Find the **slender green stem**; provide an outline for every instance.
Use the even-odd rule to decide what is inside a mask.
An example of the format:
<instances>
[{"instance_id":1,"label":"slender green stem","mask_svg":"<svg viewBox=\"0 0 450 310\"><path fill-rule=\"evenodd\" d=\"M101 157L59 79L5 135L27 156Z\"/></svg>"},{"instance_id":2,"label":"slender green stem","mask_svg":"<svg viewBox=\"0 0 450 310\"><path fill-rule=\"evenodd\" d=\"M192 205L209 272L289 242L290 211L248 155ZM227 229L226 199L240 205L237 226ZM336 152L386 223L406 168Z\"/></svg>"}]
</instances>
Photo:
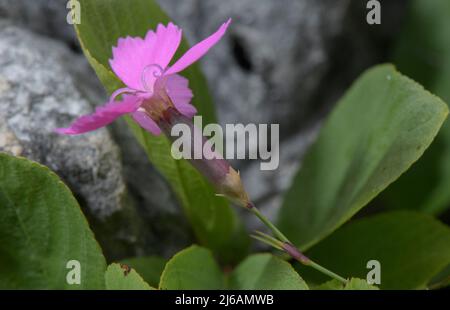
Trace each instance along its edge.
<instances>
[{"instance_id":1,"label":"slender green stem","mask_svg":"<svg viewBox=\"0 0 450 310\"><path fill-rule=\"evenodd\" d=\"M344 283L347 283L347 280L313 261L308 258L301 253L277 227L259 211L256 207L252 205L252 207L248 209L254 214L271 230L275 237L282 241L284 244L283 250L287 253L292 257L304 265L309 266L328 276ZM270 245L280 250L279 246L273 246L273 240L271 240L266 237L267 240L263 240L255 238ZM272 242L266 242L270 240Z\"/></svg>"},{"instance_id":2,"label":"slender green stem","mask_svg":"<svg viewBox=\"0 0 450 310\"><path fill-rule=\"evenodd\" d=\"M347 283L347 280L344 278L329 270L313 261L309 260L311 261L306 265L310 266L315 269L322 273L327 275L330 276L330 277L340 281L345 284Z\"/></svg>"},{"instance_id":3,"label":"slender green stem","mask_svg":"<svg viewBox=\"0 0 450 310\"><path fill-rule=\"evenodd\" d=\"M287 237L272 224L269 219L266 218L257 208L253 206L250 210L253 213L270 229L277 238L284 242L286 242L290 243Z\"/></svg>"},{"instance_id":4,"label":"slender green stem","mask_svg":"<svg viewBox=\"0 0 450 310\"><path fill-rule=\"evenodd\" d=\"M277 249L281 251L283 251L282 247L277 243L275 243L271 240L257 235L253 235L252 233L251 237L259 241ZM282 243L279 241L278 241L278 242Z\"/></svg>"},{"instance_id":5,"label":"slender green stem","mask_svg":"<svg viewBox=\"0 0 450 310\"><path fill-rule=\"evenodd\" d=\"M283 249L283 245L284 243L278 239L275 238L271 236L260 231L255 231L256 235L261 237L267 240L276 245L276 246L282 250Z\"/></svg>"}]
</instances>

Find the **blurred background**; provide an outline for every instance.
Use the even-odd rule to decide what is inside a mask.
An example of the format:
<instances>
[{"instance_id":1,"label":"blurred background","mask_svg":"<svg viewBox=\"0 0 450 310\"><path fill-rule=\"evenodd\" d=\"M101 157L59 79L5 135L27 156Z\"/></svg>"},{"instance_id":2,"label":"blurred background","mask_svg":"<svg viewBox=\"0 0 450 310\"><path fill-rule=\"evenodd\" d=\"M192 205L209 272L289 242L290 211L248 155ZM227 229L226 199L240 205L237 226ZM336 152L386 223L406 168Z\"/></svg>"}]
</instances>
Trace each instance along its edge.
<instances>
[{"instance_id":1,"label":"blurred background","mask_svg":"<svg viewBox=\"0 0 450 310\"><path fill-rule=\"evenodd\" d=\"M428 12L448 1L432 0L381 0L382 18L380 25L367 25L367 0L159 0L160 5L181 29L191 44L199 41L214 31L220 23L232 16L233 23L223 41L202 60L201 65L210 86L220 123L280 123L280 167L274 171L260 171L258 161L237 161L233 163L240 172L253 200L271 217L275 217L284 191L288 188L305 152L313 141L323 120L342 94L364 70L377 63L393 62L405 73L416 79L449 101L450 97L442 67L450 68L450 23L438 24L450 18L450 5L447 12ZM106 101L106 94L81 52L73 27L66 22L67 0L0 0L0 150L30 158L50 167L67 183L78 199L108 259L154 254L168 256L193 242L193 234L169 186L152 166L124 123L120 122L91 134L74 137L62 137L51 132L54 128L67 124L78 115L88 113ZM394 186L395 194L386 193L363 212L373 212L385 208L409 207L412 202L432 213L443 212L450 198L445 182L437 183L448 175L449 165L441 161L449 152L447 135L437 140L433 149L426 153L425 163L435 165L416 169ZM257 227L251 218L246 221L249 229ZM444 211L442 219L450 218ZM442 14L435 20L436 13Z\"/></svg>"}]
</instances>

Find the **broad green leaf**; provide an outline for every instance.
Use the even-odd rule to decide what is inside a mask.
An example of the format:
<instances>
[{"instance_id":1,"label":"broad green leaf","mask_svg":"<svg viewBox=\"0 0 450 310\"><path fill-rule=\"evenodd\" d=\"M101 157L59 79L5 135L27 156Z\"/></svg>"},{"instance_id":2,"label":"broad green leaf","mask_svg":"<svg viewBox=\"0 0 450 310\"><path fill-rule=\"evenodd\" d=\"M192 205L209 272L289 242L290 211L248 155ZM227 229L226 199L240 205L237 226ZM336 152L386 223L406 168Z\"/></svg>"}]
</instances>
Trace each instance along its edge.
<instances>
[{"instance_id":1,"label":"broad green leaf","mask_svg":"<svg viewBox=\"0 0 450 310\"><path fill-rule=\"evenodd\" d=\"M109 265L105 273L105 279L106 289L111 290L150 290L154 289L149 284L145 282L139 274L133 269L126 265L121 265L117 263L112 263L114 264Z\"/></svg>"},{"instance_id":2,"label":"broad green leaf","mask_svg":"<svg viewBox=\"0 0 450 310\"><path fill-rule=\"evenodd\" d=\"M204 248L197 246L193 246L181 251L168 261L161 276L160 285L160 289L180 290L190 290L201 289L203 290L224 289L224 277L218 265L214 259L210 251Z\"/></svg>"},{"instance_id":3,"label":"broad green leaf","mask_svg":"<svg viewBox=\"0 0 450 310\"><path fill-rule=\"evenodd\" d=\"M394 60L401 71L422 83L431 91L444 99L448 104L450 100L450 0L413 0L411 4L408 20L400 37L394 55ZM433 143L420 160L381 196L383 202L391 208L414 209L433 214L440 213L450 206L450 122L447 121Z\"/></svg>"},{"instance_id":4,"label":"broad green leaf","mask_svg":"<svg viewBox=\"0 0 450 310\"><path fill-rule=\"evenodd\" d=\"M379 287L383 289L420 289L425 288L429 281L450 263L450 228L428 215L407 211L397 211L382 214L352 222L341 228L307 252L307 256L344 277L357 277L365 279L369 271L374 270L373 267L367 269L367 263L373 259L380 263L380 276L381 283ZM299 271L308 283L318 283L328 280L323 276L312 269L300 266Z\"/></svg>"},{"instance_id":5,"label":"broad green leaf","mask_svg":"<svg viewBox=\"0 0 450 310\"><path fill-rule=\"evenodd\" d=\"M240 263L230 276L229 282L229 286L231 289L254 290L308 290L308 286L288 262L285 261L270 254L257 254L248 257L244 261Z\"/></svg>"},{"instance_id":6,"label":"broad green leaf","mask_svg":"<svg viewBox=\"0 0 450 310\"><path fill-rule=\"evenodd\" d=\"M151 286L158 287L161 275L164 269L166 262L167 261L163 258L155 256L148 256L144 257L136 257L122 260L121 262L131 267L137 271L147 283L149 283Z\"/></svg>"},{"instance_id":7,"label":"broad green leaf","mask_svg":"<svg viewBox=\"0 0 450 310\"><path fill-rule=\"evenodd\" d=\"M311 147L302 164L302 168L294 180L292 187L287 194L279 216L280 227L294 243L304 249L308 248L328 235L350 218L403 173L422 155L437 133L448 113L448 109L445 103L425 90L418 84L397 72L391 65L381 65L369 70L359 78L340 101L323 127L315 144Z\"/></svg>"},{"instance_id":8,"label":"broad green leaf","mask_svg":"<svg viewBox=\"0 0 450 310\"><path fill-rule=\"evenodd\" d=\"M0 152L0 288L5 289L102 289L104 285L103 275L106 268L105 260L101 251L77 202L70 191L53 172L46 167L23 158L14 157ZM66 279L69 272L80 272L80 284L69 285ZM67 263L74 260L78 261L80 269L76 264L69 263L69 270Z\"/></svg>"},{"instance_id":9,"label":"broad green leaf","mask_svg":"<svg viewBox=\"0 0 450 310\"><path fill-rule=\"evenodd\" d=\"M228 203L222 198L216 196L212 187L186 160L175 160L171 157L169 140L163 136L156 137L143 130L128 117L128 123L141 144L144 148L150 160L167 179L178 197L200 243L209 247L224 261L232 261L240 259L246 252L249 240L233 210L228 207ZM111 93L118 88L124 86L110 70L108 60L112 55L112 46L116 46L118 38L128 36L144 36L149 29L154 29L158 23L167 23L169 20L159 7L154 0L80 0L82 21L80 25L76 25L76 30L84 52L106 89ZM181 73L190 80L190 86L194 94L193 102L202 116L205 124L215 121L214 110L205 80L200 71L198 65L194 65ZM187 48L187 44L183 41L174 60L178 58Z\"/></svg>"},{"instance_id":10,"label":"broad green leaf","mask_svg":"<svg viewBox=\"0 0 450 310\"><path fill-rule=\"evenodd\" d=\"M343 284L343 283L337 280L331 280L320 285L314 288L316 290L377 290L379 289L375 286L368 284L366 280L355 278L351 278L348 282L347 284Z\"/></svg>"}]
</instances>

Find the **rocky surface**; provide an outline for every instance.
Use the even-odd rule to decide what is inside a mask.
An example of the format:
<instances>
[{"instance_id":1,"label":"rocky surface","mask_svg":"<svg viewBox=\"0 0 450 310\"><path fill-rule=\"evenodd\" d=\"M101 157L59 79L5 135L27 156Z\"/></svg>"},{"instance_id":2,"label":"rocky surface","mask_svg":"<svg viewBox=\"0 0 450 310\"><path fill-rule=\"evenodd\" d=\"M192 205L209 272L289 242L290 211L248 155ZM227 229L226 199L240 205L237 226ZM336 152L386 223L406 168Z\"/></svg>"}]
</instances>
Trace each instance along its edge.
<instances>
[{"instance_id":1,"label":"rocky surface","mask_svg":"<svg viewBox=\"0 0 450 310\"><path fill-rule=\"evenodd\" d=\"M215 30L221 22L229 17L233 18L232 26L219 47L214 49L203 62L205 72L209 81L219 109L221 121L225 123L243 122L270 123L280 123L282 133L291 133L293 127L298 127L299 122L318 110L311 101L323 80L332 61L330 45L343 31L344 20L350 4L350 0L324 1L311 0L307 1L290 0L272 1L268 0L194 1L183 1L183 5L179 5L179 1L171 0L158 1L186 31L191 42L197 42Z\"/></svg>"},{"instance_id":2,"label":"rocky surface","mask_svg":"<svg viewBox=\"0 0 450 310\"><path fill-rule=\"evenodd\" d=\"M54 38L62 41L69 45L70 47L78 50L78 44L75 33L72 26L66 22L68 11L67 6L68 0L0 0L0 18L8 19L12 21L16 24L25 26L29 29L34 31Z\"/></svg>"},{"instance_id":3,"label":"rocky surface","mask_svg":"<svg viewBox=\"0 0 450 310\"><path fill-rule=\"evenodd\" d=\"M99 216L107 216L121 207L119 201L126 188L121 176L121 169L118 149L106 130L101 130L89 135L70 137L58 135L52 132L56 127L69 124L76 116L90 112L91 105L77 88L77 83L67 66L71 55L63 46L50 40L36 37L27 32L11 26L3 21L0 33L0 78L2 82L0 101L2 107L0 111L4 129L8 131L7 137L2 145L16 145L10 150L45 164L64 175L69 182L77 180L78 190L92 207L92 213ZM110 197L117 199L112 205Z\"/></svg>"}]
</instances>

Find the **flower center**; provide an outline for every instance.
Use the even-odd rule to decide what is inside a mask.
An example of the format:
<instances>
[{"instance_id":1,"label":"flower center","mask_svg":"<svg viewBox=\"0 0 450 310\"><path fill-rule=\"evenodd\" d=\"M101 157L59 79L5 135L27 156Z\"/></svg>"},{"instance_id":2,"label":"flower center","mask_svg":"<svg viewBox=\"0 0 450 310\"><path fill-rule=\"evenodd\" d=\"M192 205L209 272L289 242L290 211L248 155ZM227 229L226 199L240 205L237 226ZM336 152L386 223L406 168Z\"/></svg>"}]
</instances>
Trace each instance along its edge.
<instances>
[{"instance_id":1,"label":"flower center","mask_svg":"<svg viewBox=\"0 0 450 310\"><path fill-rule=\"evenodd\" d=\"M144 91L128 88L122 88L115 91L110 98L110 102L114 101L116 97L126 94L130 95L139 96L141 97L142 103L138 110L139 111L145 113L156 122L158 122L164 119L164 113L170 108L176 108L166 91L166 82L167 80L164 76L164 70L159 64L151 64L144 68L141 74L141 81Z\"/></svg>"},{"instance_id":2,"label":"flower center","mask_svg":"<svg viewBox=\"0 0 450 310\"><path fill-rule=\"evenodd\" d=\"M164 76L164 69L157 64L152 64L145 67L142 73L141 78L142 84L144 89L153 95L149 98L145 98L139 110L145 113L149 116L156 122L158 122L164 118L164 112L170 107L174 107L174 105L167 93L165 85L166 83L166 79Z\"/></svg>"},{"instance_id":3,"label":"flower center","mask_svg":"<svg viewBox=\"0 0 450 310\"><path fill-rule=\"evenodd\" d=\"M147 66L143 69L141 76L141 79L142 85L145 90L149 92L153 92L154 91L155 81L159 78L163 76L164 72L164 70L160 65L156 64L152 64ZM149 81L149 77L150 79L150 84Z\"/></svg>"}]
</instances>

